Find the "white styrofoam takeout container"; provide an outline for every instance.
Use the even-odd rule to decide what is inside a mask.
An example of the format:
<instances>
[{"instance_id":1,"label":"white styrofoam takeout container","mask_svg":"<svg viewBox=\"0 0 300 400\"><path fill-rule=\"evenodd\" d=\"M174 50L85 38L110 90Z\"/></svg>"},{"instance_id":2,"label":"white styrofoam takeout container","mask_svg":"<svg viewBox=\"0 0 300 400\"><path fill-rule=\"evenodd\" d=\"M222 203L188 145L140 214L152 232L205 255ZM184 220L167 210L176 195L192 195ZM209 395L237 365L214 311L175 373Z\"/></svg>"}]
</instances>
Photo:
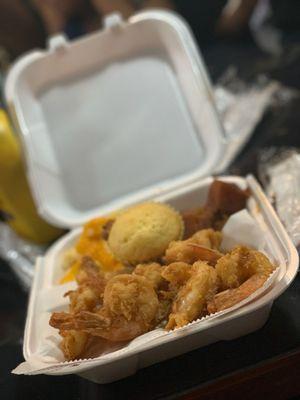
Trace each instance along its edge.
<instances>
[{"instance_id":1,"label":"white styrofoam takeout container","mask_svg":"<svg viewBox=\"0 0 300 400\"><path fill-rule=\"evenodd\" d=\"M104 30L70 43L61 35L51 38L47 51L33 51L16 63L9 73L5 87L7 101L23 141L29 179L39 213L52 224L64 227L78 226L96 214L109 212L113 210L166 192L212 173L224 153L225 142L224 133L218 118L209 81L200 55L186 24L173 13L160 11L139 13L125 21L115 14L106 19Z\"/></svg>"},{"instance_id":2,"label":"white styrofoam takeout container","mask_svg":"<svg viewBox=\"0 0 300 400\"><path fill-rule=\"evenodd\" d=\"M139 369L206 345L222 340L231 340L259 329L266 321L269 315L273 301L289 286L296 274L298 267L298 255L296 250L271 206L256 181L251 176L247 179L229 176L220 178L224 181L234 183L245 189L247 184L251 192L251 198L248 204L248 209L266 235L267 246L266 251L272 256L279 268L279 272L274 283L263 295L239 309L211 320L196 322L172 332L161 335L161 329L149 332L141 337L141 342L110 354L108 358L104 356L88 360L60 363L46 364L31 373L43 373L53 375L59 375L75 373L95 382L104 383L111 382L133 374ZM81 227L73 230L50 248L44 258L37 264L29 304L24 339L24 356L27 361L43 347L42 343L46 336L53 335L58 337L57 331L48 325L51 313L67 307L68 300L62 297L63 293L70 289L69 284L57 286L58 281L64 272L62 266L64 253L73 246L80 234ZM167 202L182 211L202 205L205 200L212 178L207 178L199 182L192 184L166 195L154 199L158 201Z\"/></svg>"},{"instance_id":3,"label":"white styrofoam takeout container","mask_svg":"<svg viewBox=\"0 0 300 400\"><path fill-rule=\"evenodd\" d=\"M24 358L29 361L41 345L44 331L52 329L54 336L59 334L48 323L50 313L67 305L62 296L66 286L57 286L57 281L62 272L62 254L73 245L81 230L80 226L90 218L148 199L166 201L180 210L191 209L204 202L212 178L204 178L216 170L226 151L226 141L216 112L209 80L191 34L184 21L171 12L150 11L137 14L125 22L117 15L108 16L103 31L70 43L61 35L52 38L47 51L35 51L20 59L11 70L6 83L6 95L10 109L23 141L29 179L40 215L55 225L74 229L50 248L45 257L38 261L30 297L24 340ZM247 182L253 195L248 209L268 236L268 250L280 267L275 285L255 301L235 311L211 320L196 323L167 334L156 336L156 330L146 334L148 339L107 356L89 360L51 364L31 372L57 375L76 373L98 382L109 382L129 375L146 366L219 340L232 339L258 329L266 321L273 301L292 282L298 267L298 255L275 213L256 182L251 178L226 177L222 179L245 187Z\"/></svg>"}]
</instances>

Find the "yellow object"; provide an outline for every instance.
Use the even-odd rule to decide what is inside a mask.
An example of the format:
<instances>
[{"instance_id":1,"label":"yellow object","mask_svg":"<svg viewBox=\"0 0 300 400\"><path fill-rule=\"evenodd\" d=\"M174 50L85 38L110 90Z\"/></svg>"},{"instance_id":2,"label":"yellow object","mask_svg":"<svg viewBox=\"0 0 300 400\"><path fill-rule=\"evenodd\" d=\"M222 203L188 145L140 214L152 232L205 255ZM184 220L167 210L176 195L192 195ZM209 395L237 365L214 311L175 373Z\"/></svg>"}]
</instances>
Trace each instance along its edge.
<instances>
[{"instance_id":1,"label":"yellow object","mask_svg":"<svg viewBox=\"0 0 300 400\"><path fill-rule=\"evenodd\" d=\"M61 279L59 283L62 284L64 284L72 281L75 280L76 275L78 272L80 265L80 261L75 261L71 266L66 273Z\"/></svg>"},{"instance_id":2,"label":"yellow object","mask_svg":"<svg viewBox=\"0 0 300 400\"><path fill-rule=\"evenodd\" d=\"M108 246L106 240L102 239L102 231L105 224L112 220L109 218L97 218L90 221L84 226L83 231L75 247L76 250L79 256L89 256L105 271L111 271L121 269L122 265L114 256ZM69 269L60 281L60 284L69 282L75 279L77 273L80 265L80 260L77 260L72 263Z\"/></svg>"},{"instance_id":3,"label":"yellow object","mask_svg":"<svg viewBox=\"0 0 300 400\"><path fill-rule=\"evenodd\" d=\"M9 217L7 222L16 233L28 240L41 244L50 242L62 234L62 230L51 226L39 217L34 204L26 177L21 152L20 145L12 131L8 118L4 110L0 109L0 210L6 213Z\"/></svg>"},{"instance_id":4,"label":"yellow object","mask_svg":"<svg viewBox=\"0 0 300 400\"><path fill-rule=\"evenodd\" d=\"M76 249L79 254L83 256L90 256L91 258L102 266L104 270L111 270L120 268L123 265L118 261L116 259L109 248L106 241L102 239L102 230L104 226L111 219L107 218L97 218L88 222L84 227L83 231L77 244Z\"/></svg>"},{"instance_id":5,"label":"yellow object","mask_svg":"<svg viewBox=\"0 0 300 400\"><path fill-rule=\"evenodd\" d=\"M181 239L183 234L183 223L181 215L171 207L165 204L152 202L140 204L132 207L118 216L110 232L108 242L113 253L119 260L133 264L155 260L163 255L170 242Z\"/></svg>"}]
</instances>

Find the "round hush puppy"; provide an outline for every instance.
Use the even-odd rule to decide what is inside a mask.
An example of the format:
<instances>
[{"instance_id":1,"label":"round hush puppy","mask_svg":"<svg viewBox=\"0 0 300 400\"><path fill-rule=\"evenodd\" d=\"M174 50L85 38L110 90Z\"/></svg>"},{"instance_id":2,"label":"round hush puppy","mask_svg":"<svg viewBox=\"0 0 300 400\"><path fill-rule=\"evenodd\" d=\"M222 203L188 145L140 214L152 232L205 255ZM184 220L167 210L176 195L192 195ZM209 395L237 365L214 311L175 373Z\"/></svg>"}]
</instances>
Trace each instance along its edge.
<instances>
[{"instance_id":1,"label":"round hush puppy","mask_svg":"<svg viewBox=\"0 0 300 400\"><path fill-rule=\"evenodd\" d=\"M144 262L152 261L162 256L171 241L182 239L184 226L181 215L172 208L166 204L150 202L141 204L134 206L120 214L115 221L109 234L108 243L115 256L121 261L125 263L136 264Z\"/></svg>"}]
</instances>

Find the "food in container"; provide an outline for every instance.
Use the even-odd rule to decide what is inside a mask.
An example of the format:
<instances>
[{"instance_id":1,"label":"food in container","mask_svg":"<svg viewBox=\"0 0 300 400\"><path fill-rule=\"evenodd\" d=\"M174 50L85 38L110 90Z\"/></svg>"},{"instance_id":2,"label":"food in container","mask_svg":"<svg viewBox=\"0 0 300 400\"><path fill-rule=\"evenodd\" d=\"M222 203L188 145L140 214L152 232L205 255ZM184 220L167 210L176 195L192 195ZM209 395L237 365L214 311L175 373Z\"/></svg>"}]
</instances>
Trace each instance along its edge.
<instances>
[{"instance_id":1,"label":"food in container","mask_svg":"<svg viewBox=\"0 0 300 400\"><path fill-rule=\"evenodd\" d=\"M108 382L128 375L140 368L200 346L220 340L231 339L250 332L262 326L268 317L273 300L288 286L296 274L298 259L296 251L271 207L254 180L248 179L251 195L247 203L247 210L255 222L257 230L252 227L252 233L247 246L254 246L265 241L264 251L277 267L274 272L261 287L259 281L255 282L257 290L243 300L226 310L220 310L215 314L203 317L175 331L167 331L163 328L158 328L126 343L114 342L113 346L105 347L105 343L101 343L101 356L93 358L99 349L98 344L92 343L92 352L86 354L88 358L65 362L59 346L61 341L55 329L49 327L48 322L52 312L68 308L69 300L62 295L68 290L73 290L77 287L71 282L62 285L58 283L65 270L63 266L65 253L73 248L81 233L81 229L74 230L51 248L45 258L37 267L34 285L29 306L29 312L25 334L24 349L27 362L16 369L16 373L40 373L55 374L76 373L98 382ZM199 198L206 196L212 180L207 179L168 197L158 197L155 201L166 202L183 212L199 207ZM231 177L221 179L245 187L245 180ZM242 235L244 229L249 230L249 220L242 217L243 222L240 226ZM218 293L209 307L218 307ZM241 293L230 292L229 300L236 297ZM234 237L236 224L231 230ZM241 284L242 296L244 289ZM239 288L235 288L228 291L234 291Z\"/></svg>"},{"instance_id":2,"label":"food in container","mask_svg":"<svg viewBox=\"0 0 300 400\"><path fill-rule=\"evenodd\" d=\"M107 352L110 344L102 342L122 342L130 340L160 326L168 330L182 327L202 317L230 308L248 297L265 284L275 268L266 255L241 243L225 253L221 252L222 233L209 228L199 230L185 240L179 240L190 222L192 214L196 215L199 224L201 215L206 225L213 224L220 212L226 210L228 219L230 214L245 207L247 195L235 185L216 180L210 186L205 206L198 210L189 213L189 217L183 225L180 213L163 203L142 203L122 212L110 222L107 242L113 257L121 258L123 265L117 270L106 272L109 265L99 262L99 254L91 254L88 247L77 261L79 265L75 278L78 286L75 290L65 293L70 302L68 312L53 312L49 322L51 326L58 329L62 339L60 346L67 360L83 358L91 342L100 337L102 341L96 357L103 346ZM87 224L78 242L80 244L87 233L93 238L94 245L102 242L105 225L97 224L97 219ZM118 245L127 246L126 251L114 245L116 236ZM91 230L91 226L99 228Z\"/></svg>"},{"instance_id":3,"label":"food in container","mask_svg":"<svg viewBox=\"0 0 300 400\"><path fill-rule=\"evenodd\" d=\"M24 339L24 356L27 361L15 369L15 373L35 374L42 373L57 375L75 373L97 382L109 382L130 375L138 369L219 340L233 339L261 327L267 318L273 301L293 281L298 265L297 253L273 210L253 178L223 177L219 180L236 184L242 191L248 187L250 197L247 201L247 217L243 213L226 228L226 240L223 251L232 243L240 244L239 236L243 244L263 251L277 268L259 289L231 307L203 317L175 330L166 330L160 327L147 332L126 343L114 342L113 348L103 346L99 358L92 352L84 359L65 361L59 346L61 339L56 329L49 326L49 319L52 313L67 310L69 301L63 294L77 289L72 277L78 268L78 258L88 247L91 254L99 253L92 240L86 240L77 248L83 225L89 220L98 217L103 218L116 210L130 207L134 204L152 201L167 204L182 213L185 221L190 221L190 234L213 225L214 230L221 230L228 216L226 210L206 209L204 213L190 215L190 210L204 206L212 179L207 177L216 171L228 144L216 112L209 80L193 39L185 23L174 14L160 11L150 11L136 15L123 22L117 14L107 18L103 31L70 43L61 35L51 38L48 50L29 53L12 68L6 84L6 97L23 142L29 179L40 214L54 225L74 229L52 246L44 257L38 260L29 304ZM118 271L120 260L111 256L108 247L99 262L108 262L114 272ZM229 289L224 300L235 298L241 299L247 291L242 285ZM66 278L64 266L66 252L72 261L72 269ZM217 293L210 303L210 309L219 309L219 298ZM219 249L210 249L206 254L217 258ZM71 335L65 350L73 351L69 345L73 340ZM86 338L82 335L76 343L83 344ZM237 224L241 233L236 240ZM216 236L214 247L218 247Z\"/></svg>"}]
</instances>

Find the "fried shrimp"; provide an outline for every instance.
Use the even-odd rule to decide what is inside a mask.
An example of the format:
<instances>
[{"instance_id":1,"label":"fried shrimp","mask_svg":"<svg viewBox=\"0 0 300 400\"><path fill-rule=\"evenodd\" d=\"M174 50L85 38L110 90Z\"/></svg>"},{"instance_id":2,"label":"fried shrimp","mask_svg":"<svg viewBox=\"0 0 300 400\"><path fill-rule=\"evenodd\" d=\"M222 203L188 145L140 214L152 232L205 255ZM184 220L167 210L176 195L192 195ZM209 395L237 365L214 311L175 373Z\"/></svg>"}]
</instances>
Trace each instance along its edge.
<instances>
[{"instance_id":1,"label":"fried shrimp","mask_svg":"<svg viewBox=\"0 0 300 400\"><path fill-rule=\"evenodd\" d=\"M147 264L141 264L137 265L133 272L133 276L134 275L144 276L147 280L152 285L155 290L157 290L163 286L165 281L165 280L162 275L163 268L160 264L156 263L151 263Z\"/></svg>"},{"instance_id":2,"label":"fried shrimp","mask_svg":"<svg viewBox=\"0 0 300 400\"><path fill-rule=\"evenodd\" d=\"M249 296L264 284L275 267L264 254L256 250L253 250L244 246L237 246L229 253L221 258L216 265L216 270L221 282L221 289L228 289L217 294L208 304L208 312L213 313L224 310L231 307Z\"/></svg>"},{"instance_id":3,"label":"fried shrimp","mask_svg":"<svg viewBox=\"0 0 300 400\"><path fill-rule=\"evenodd\" d=\"M100 285L102 288L104 275L103 273L96 262L89 256L83 256L80 263L80 267L75 277L76 282L80 285L90 285L95 287Z\"/></svg>"},{"instance_id":4,"label":"fried shrimp","mask_svg":"<svg viewBox=\"0 0 300 400\"><path fill-rule=\"evenodd\" d=\"M70 312L76 312L84 310L89 311L98 305L102 303L102 299L104 290L106 284L106 280L104 276L100 271L96 263L90 258L90 257L86 256L82 258L80 268L76 277L76 280L79 286L76 290L67 292L64 296L69 296L70 302L69 308Z\"/></svg>"},{"instance_id":5,"label":"fried shrimp","mask_svg":"<svg viewBox=\"0 0 300 400\"><path fill-rule=\"evenodd\" d=\"M182 262L174 262L164 267L162 273L163 278L169 282L173 290L178 290L183 285L184 285L191 276L192 272L192 266L186 263Z\"/></svg>"},{"instance_id":6,"label":"fried shrimp","mask_svg":"<svg viewBox=\"0 0 300 400\"><path fill-rule=\"evenodd\" d=\"M202 316L206 308L207 301L213 298L213 297L217 291L218 285L218 278L216 272L213 267L210 266L203 262L198 262L193 265L193 272L190 278L187 282L181 289L175 299L166 329L172 329L181 327Z\"/></svg>"},{"instance_id":7,"label":"fried shrimp","mask_svg":"<svg viewBox=\"0 0 300 400\"><path fill-rule=\"evenodd\" d=\"M164 267L157 263L150 263L148 264L139 264L132 273L136 275L144 276L147 280L153 287L157 294L159 302L158 313L157 311L156 319L157 325L161 324L166 321L171 309L173 299L175 295L170 289L168 279L164 276L164 272L166 267Z\"/></svg>"},{"instance_id":8,"label":"fried shrimp","mask_svg":"<svg viewBox=\"0 0 300 400\"><path fill-rule=\"evenodd\" d=\"M169 314L170 314L175 295L176 294L174 291L168 290L161 290L158 292L158 296L159 304L158 311L156 317L156 325L159 326L165 326L167 322Z\"/></svg>"},{"instance_id":9,"label":"fried shrimp","mask_svg":"<svg viewBox=\"0 0 300 400\"><path fill-rule=\"evenodd\" d=\"M220 258L216 265L216 271L221 280L221 287L223 290L227 289L236 288L239 286L249 278L255 274L267 276L274 270L274 267L266 256L262 253L258 251L250 249L245 246L237 246L229 253Z\"/></svg>"},{"instance_id":10,"label":"fried shrimp","mask_svg":"<svg viewBox=\"0 0 300 400\"><path fill-rule=\"evenodd\" d=\"M104 290L106 283L103 273L101 273L96 263L89 256L85 256L81 258L79 270L76 276L76 280L78 284L78 288L75 290L67 292L64 296L68 296L70 301L69 308L70 313L74 313L82 311L91 311L96 307L102 304ZM89 335L84 332L76 330L60 330L59 334L63 337L60 346L67 361L68 360L72 360L80 357L87 345ZM53 322L59 325L65 320L61 318L60 313L53 313Z\"/></svg>"},{"instance_id":11,"label":"fried shrimp","mask_svg":"<svg viewBox=\"0 0 300 400\"><path fill-rule=\"evenodd\" d=\"M221 240L221 233L217 231L210 229L206 229L200 231L196 233L190 238L184 241L175 241L171 242L165 253L165 261L168 265L173 262L183 262L191 264L199 260L207 261L214 265L216 262L222 255L218 250L220 246Z\"/></svg>"},{"instance_id":12,"label":"fried shrimp","mask_svg":"<svg viewBox=\"0 0 300 400\"><path fill-rule=\"evenodd\" d=\"M158 324L163 321L167 322L168 317L171 311L172 305L175 298L177 294L179 289L185 284L190 277L192 272L192 268L191 265L181 262L176 262L163 267L161 274L165 282L168 286L165 290L161 290L158 292L159 304L159 309L157 317Z\"/></svg>"},{"instance_id":13,"label":"fried shrimp","mask_svg":"<svg viewBox=\"0 0 300 400\"><path fill-rule=\"evenodd\" d=\"M216 250L215 250L202 246L192 243L187 244L194 252L198 257L199 260L206 261L211 265L215 265L218 260L223 256L223 254Z\"/></svg>"},{"instance_id":14,"label":"fried shrimp","mask_svg":"<svg viewBox=\"0 0 300 400\"><path fill-rule=\"evenodd\" d=\"M79 330L95 336L99 336L111 341L123 341L130 340L152 329L155 325L157 312L159 307L159 303L157 295L151 285L143 276L124 274L113 277L107 284L104 291L103 307L97 312L82 311L74 314L62 313L54 313L50 320L50 325L63 330Z\"/></svg>"},{"instance_id":15,"label":"fried shrimp","mask_svg":"<svg viewBox=\"0 0 300 400\"><path fill-rule=\"evenodd\" d=\"M82 310L92 310L96 305L101 303L102 302L101 295L96 294L90 287L80 287L74 291L70 291L65 294L65 297L68 296L70 300L70 304L69 308L70 312L78 312Z\"/></svg>"},{"instance_id":16,"label":"fried shrimp","mask_svg":"<svg viewBox=\"0 0 300 400\"><path fill-rule=\"evenodd\" d=\"M215 295L213 299L209 302L207 308L209 313L215 313L226 309L231 307L240 302L248 297L258 289L263 286L268 278L266 275L255 274L237 288L233 289L229 289L225 291L219 293Z\"/></svg>"},{"instance_id":17,"label":"fried shrimp","mask_svg":"<svg viewBox=\"0 0 300 400\"><path fill-rule=\"evenodd\" d=\"M216 250L219 250L222 238L222 233L218 231L212 230L214 229L205 229L197 232L190 238L190 242L205 247Z\"/></svg>"},{"instance_id":18,"label":"fried shrimp","mask_svg":"<svg viewBox=\"0 0 300 400\"><path fill-rule=\"evenodd\" d=\"M84 351L85 351L89 336L87 333L74 330L67 331L60 331L60 335L61 335L63 339L60 344L61 350L62 350L66 360L72 360L80 358Z\"/></svg>"}]
</instances>

